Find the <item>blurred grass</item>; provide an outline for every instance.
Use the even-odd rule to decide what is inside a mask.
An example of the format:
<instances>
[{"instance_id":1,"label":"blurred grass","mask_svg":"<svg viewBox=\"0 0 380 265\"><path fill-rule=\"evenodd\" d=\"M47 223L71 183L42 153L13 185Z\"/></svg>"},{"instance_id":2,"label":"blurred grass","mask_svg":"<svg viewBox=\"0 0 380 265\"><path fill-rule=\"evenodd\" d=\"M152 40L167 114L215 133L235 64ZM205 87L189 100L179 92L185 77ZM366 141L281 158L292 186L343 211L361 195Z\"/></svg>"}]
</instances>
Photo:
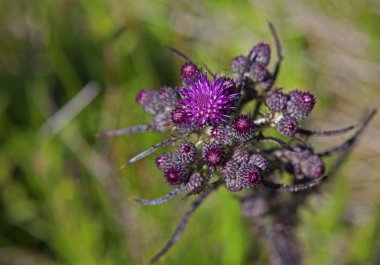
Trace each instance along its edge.
<instances>
[{"instance_id":1,"label":"blurred grass","mask_svg":"<svg viewBox=\"0 0 380 265\"><path fill-rule=\"evenodd\" d=\"M14 1L0 0L0 182L0 264L144 264L169 238L189 202L177 200L155 207L143 207L132 203L127 199L137 197L155 198L169 191L160 174L153 166L153 157L146 158L134 165L127 165L128 158L162 139L162 135L144 134L105 140L94 138L97 131L150 122L149 118L135 105L134 96L138 89L178 85L178 69L183 61L168 51L167 46L175 46L199 63L205 63L213 70L227 73L231 57L248 51L254 43L263 40L272 43L266 21L272 21L276 26L283 44L285 58L278 84L288 89L297 88L314 91L320 101L306 127L333 128L357 122L366 108L379 106L380 61L379 44L380 4L376 1L347 1L343 3L324 0L312 1L185 1L148 1L64 0ZM302 213L300 236L303 240L307 264L379 264L380 233L379 120L377 116L341 172ZM220 189L194 215L182 239L159 264L264 264L267 260L263 247L250 233L249 225L241 218L237 199ZM96 82L101 88L99 96L87 104L62 128L49 129L46 122L71 101L90 80ZM319 140L322 146L332 145L343 137Z\"/></svg>"}]
</instances>

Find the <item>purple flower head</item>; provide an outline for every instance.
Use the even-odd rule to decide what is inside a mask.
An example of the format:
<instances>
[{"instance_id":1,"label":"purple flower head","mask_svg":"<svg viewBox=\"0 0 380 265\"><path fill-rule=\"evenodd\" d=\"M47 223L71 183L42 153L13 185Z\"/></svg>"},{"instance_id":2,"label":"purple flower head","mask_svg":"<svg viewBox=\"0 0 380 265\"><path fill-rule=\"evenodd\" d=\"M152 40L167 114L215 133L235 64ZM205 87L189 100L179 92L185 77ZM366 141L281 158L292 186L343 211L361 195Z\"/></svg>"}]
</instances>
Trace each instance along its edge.
<instances>
[{"instance_id":1,"label":"purple flower head","mask_svg":"<svg viewBox=\"0 0 380 265\"><path fill-rule=\"evenodd\" d=\"M233 81L224 77L219 77L215 76L213 80L209 81L206 75L201 75L199 79L179 91L182 97L182 98L178 103L184 110L188 117L188 124L194 124L199 128L207 124L215 126L226 120L230 116L226 115L229 111L234 110L234 102L238 95L235 90Z\"/></svg>"}]
</instances>

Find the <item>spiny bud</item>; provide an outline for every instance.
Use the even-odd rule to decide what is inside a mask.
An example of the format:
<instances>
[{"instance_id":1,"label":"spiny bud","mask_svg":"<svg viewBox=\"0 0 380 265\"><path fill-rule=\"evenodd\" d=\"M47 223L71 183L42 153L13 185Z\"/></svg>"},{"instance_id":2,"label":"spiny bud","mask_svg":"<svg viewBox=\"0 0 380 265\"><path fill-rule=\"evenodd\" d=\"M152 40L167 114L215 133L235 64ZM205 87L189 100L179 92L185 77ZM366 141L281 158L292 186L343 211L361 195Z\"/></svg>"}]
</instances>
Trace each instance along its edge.
<instances>
[{"instance_id":1,"label":"spiny bud","mask_svg":"<svg viewBox=\"0 0 380 265\"><path fill-rule=\"evenodd\" d=\"M287 110L290 116L291 116L299 120L306 118L309 114L313 108L315 104L315 100L314 95L308 92L303 92L296 90L289 92L289 100L287 104Z\"/></svg>"},{"instance_id":2,"label":"spiny bud","mask_svg":"<svg viewBox=\"0 0 380 265\"><path fill-rule=\"evenodd\" d=\"M279 112L285 109L287 102L287 97L285 94L278 90L273 90L275 91L270 92L266 100L266 104L270 110L275 112Z\"/></svg>"},{"instance_id":3,"label":"spiny bud","mask_svg":"<svg viewBox=\"0 0 380 265\"><path fill-rule=\"evenodd\" d=\"M160 170L164 172L166 170L172 165L172 162L174 157L172 153L170 152L166 152L157 156L155 161L157 166Z\"/></svg>"},{"instance_id":4,"label":"spiny bud","mask_svg":"<svg viewBox=\"0 0 380 265\"><path fill-rule=\"evenodd\" d=\"M158 103L158 90L139 90L136 96L136 101L144 110L145 111L151 114L155 114L156 113L160 110L160 106Z\"/></svg>"},{"instance_id":5,"label":"spiny bud","mask_svg":"<svg viewBox=\"0 0 380 265\"><path fill-rule=\"evenodd\" d=\"M234 160L230 160L223 166L222 173L223 178L224 176L225 181L225 185L227 189L233 192L241 191L242 187L242 182L237 176L239 168L239 167L238 163Z\"/></svg>"},{"instance_id":6,"label":"spiny bud","mask_svg":"<svg viewBox=\"0 0 380 265\"><path fill-rule=\"evenodd\" d=\"M161 87L158 93L158 99L161 105L166 106L172 106L177 102L179 98L178 94L175 89L174 89L170 87Z\"/></svg>"},{"instance_id":7,"label":"spiny bud","mask_svg":"<svg viewBox=\"0 0 380 265\"><path fill-rule=\"evenodd\" d=\"M226 179L225 181L225 185L228 190L232 192L237 192L239 191L243 188L241 180L238 178L234 178L236 179Z\"/></svg>"},{"instance_id":8,"label":"spiny bud","mask_svg":"<svg viewBox=\"0 0 380 265\"><path fill-rule=\"evenodd\" d=\"M231 72L234 74L240 75L241 74L246 70L246 67L248 62L248 58L244 56L240 55L242 56L238 56L232 59L231 64Z\"/></svg>"},{"instance_id":9,"label":"spiny bud","mask_svg":"<svg viewBox=\"0 0 380 265\"><path fill-rule=\"evenodd\" d=\"M165 171L165 172L164 176L166 181L171 185L178 185L182 183L186 182L189 176L190 172L187 166L181 163L175 162L173 162Z\"/></svg>"},{"instance_id":10,"label":"spiny bud","mask_svg":"<svg viewBox=\"0 0 380 265\"><path fill-rule=\"evenodd\" d=\"M181 108L177 108L171 111L171 118L172 122L176 125L182 125L187 124L188 118L186 112Z\"/></svg>"},{"instance_id":11,"label":"spiny bud","mask_svg":"<svg viewBox=\"0 0 380 265\"><path fill-rule=\"evenodd\" d=\"M240 178L242 182L244 187L249 188L256 186L260 181L261 179L260 170L258 167L251 164L245 164L241 166L238 171L238 178Z\"/></svg>"},{"instance_id":12,"label":"spiny bud","mask_svg":"<svg viewBox=\"0 0 380 265\"><path fill-rule=\"evenodd\" d=\"M153 128L158 131L166 131L170 129L171 127L171 116L169 111L162 111L164 112L159 112L154 116L152 124Z\"/></svg>"},{"instance_id":13,"label":"spiny bud","mask_svg":"<svg viewBox=\"0 0 380 265\"><path fill-rule=\"evenodd\" d=\"M220 165L223 163L224 159L224 154L222 146L220 144L213 142L209 143L208 143L203 147L202 152L202 157L207 164L211 166L215 166Z\"/></svg>"},{"instance_id":14,"label":"spiny bud","mask_svg":"<svg viewBox=\"0 0 380 265\"><path fill-rule=\"evenodd\" d=\"M268 76L268 72L265 65L258 63L253 63L250 68L250 72L252 80L255 82L261 82L265 81Z\"/></svg>"},{"instance_id":15,"label":"spiny bud","mask_svg":"<svg viewBox=\"0 0 380 265\"><path fill-rule=\"evenodd\" d=\"M247 150L245 149L240 148L236 150L235 150L232 156L232 159L236 161L236 162L240 164L245 163L247 163L249 159L249 154Z\"/></svg>"},{"instance_id":16,"label":"spiny bud","mask_svg":"<svg viewBox=\"0 0 380 265\"><path fill-rule=\"evenodd\" d=\"M182 143L177 147L176 155L177 159L184 163L185 164L190 164L193 162L194 162L196 155L196 148L194 144L190 142L186 141Z\"/></svg>"},{"instance_id":17,"label":"spiny bud","mask_svg":"<svg viewBox=\"0 0 380 265\"><path fill-rule=\"evenodd\" d=\"M250 60L253 62L264 64L266 66L269 64L271 52L270 47L268 44L264 43L259 43L252 48L250 55Z\"/></svg>"},{"instance_id":18,"label":"spiny bud","mask_svg":"<svg viewBox=\"0 0 380 265\"><path fill-rule=\"evenodd\" d=\"M282 135L287 136L294 136L294 135L297 131L298 127L297 120L294 118L289 116L285 116L281 118L277 125L277 129Z\"/></svg>"},{"instance_id":19,"label":"spiny bud","mask_svg":"<svg viewBox=\"0 0 380 265\"><path fill-rule=\"evenodd\" d=\"M239 168L239 164L234 160L230 160L223 166L222 171L222 176L226 179L234 179L238 176L237 175Z\"/></svg>"},{"instance_id":20,"label":"spiny bud","mask_svg":"<svg viewBox=\"0 0 380 265\"><path fill-rule=\"evenodd\" d=\"M325 169L324 164L322 160L319 156L315 155L313 155L311 156L305 160L302 160L301 163L301 170L304 175L308 177L318 177L322 175L324 173Z\"/></svg>"},{"instance_id":21,"label":"spiny bud","mask_svg":"<svg viewBox=\"0 0 380 265\"><path fill-rule=\"evenodd\" d=\"M236 138L242 141L246 141L251 139L254 135L255 130L255 126L253 120L249 117L245 115L241 115L236 118L235 118L233 122L233 126Z\"/></svg>"},{"instance_id":22,"label":"spiny bud","mask_svg":"<svg viewBox=\"0 0 380 265\"><path fill-rule=\"evenodd\" d=\"M248 163L256 166L262 170L262 171L266 171L268 168L269 161L268 160L264 155L260 153L256 153L256 154L251 155Z\"/></svg>"},{"instance_id":23,"label":"spiny bud","mask_svg":"<svg viewBox=\"0 0 380 265\"><path fill-rule=\"evenodd\" d=\"M181 70L181 74L182 80L185 86L188 85L196 80L200 76L200 72L197 66L194 64L190 62L186 62L182 67Z\"/></svg>"},{"instance_id":24,"label":"spiny bud","mask_svg":"<svg viewBox=\"0 0 380 265\"><path fill-rule=\"evenodd\" d=\"M206 179L202 177L200 173L196 172L190 176L189 180L186 184L186 191L187 189L188 193L193 194L199 192L206 182Z\"/></svg>"},{"instance_id":25,"label":"spiny bud","mask_svg":"<svg viewBox=\"0 0 380 265\"><path fill-rule=\"evenodd\" d=\"M225 124L221 124L217 126L216 126L211 129L211 135L215 140L215 142L225 145L232 145L234 142L234 137L233 128L229 125Z\"/></svg>"}]
</instances>

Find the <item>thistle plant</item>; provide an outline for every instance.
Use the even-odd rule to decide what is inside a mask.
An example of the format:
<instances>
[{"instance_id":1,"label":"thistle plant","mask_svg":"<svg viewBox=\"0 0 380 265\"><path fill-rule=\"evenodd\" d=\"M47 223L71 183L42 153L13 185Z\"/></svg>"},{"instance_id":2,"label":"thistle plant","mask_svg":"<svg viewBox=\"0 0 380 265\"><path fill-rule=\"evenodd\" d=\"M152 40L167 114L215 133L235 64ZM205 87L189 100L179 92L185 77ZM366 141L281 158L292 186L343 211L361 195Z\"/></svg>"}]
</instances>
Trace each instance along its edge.
<instances>
[{"instance_id":1,"label":"thistle plant","mask_svg":"<svg viewBox=\"0 0 380 265\"><path fill-rule=\"evenodd\" d=\"M166 146L172 146L171 151L163 151L157 155L155 162L163 177L163 181L172 187L172 192L158 199L137 199L136 202L146 205L155 205L166 202L182 192L194 199L168 243L151 260L152 264L162 257L179 238L183 232L191 214L198 208L207 197L220 187L225 187L229 192L239 194L243 215L253 221L253 227L256 233L268 242L271 249L270 259L272 264L301 264L302 258L294 232L298 222L297 214L300 206L304 205L307 197L313 194L328 176L332 177L338 166L327 169L324 160L327 156L338 155L337 161L341 162L377 111L373 110L359 124L329 131L313 130L302 127L302 121L308 117L317 103L317 99L311 92L293 88L289 93L275 85L283 56L278 36L273 26L269 24L276 48L277 59L273 71L269 69L272 50L267 43L257 43L247 54L234 57L231 62L231 75L215 74L202 68L176 49L171 49L185 61L180 71L182 84L175 88L164 86L157 90L141 90L137 93L136 101L152 118L152 123L123 129L101 132L101 136L113 136L147 132L163 132L171 136L130 159L129 163L134 163ZM309 142L309 137L321 137L341 134L354 131L352 136L341 144L322 151Z\"/></svg>"}]
</instances>

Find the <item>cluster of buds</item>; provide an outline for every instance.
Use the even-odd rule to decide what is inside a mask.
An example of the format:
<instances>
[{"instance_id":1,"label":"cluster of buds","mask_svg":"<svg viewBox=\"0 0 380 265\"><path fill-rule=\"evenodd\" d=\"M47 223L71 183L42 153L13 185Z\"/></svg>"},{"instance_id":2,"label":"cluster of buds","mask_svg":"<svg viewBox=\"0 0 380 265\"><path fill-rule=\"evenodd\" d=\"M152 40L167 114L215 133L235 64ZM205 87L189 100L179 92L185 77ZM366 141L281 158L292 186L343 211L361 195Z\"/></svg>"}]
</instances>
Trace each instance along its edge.
<instances>
[{"instance_id":1,"label":"cluster of buds","mask_svg":"<svg viewBox=\"0 0 380 265\"><path fill-rule=\"evenodd\" d=\"M307 142L308 136L326 136L344 133L356 128L351 126L331 131L317 131L301 128L300 123L309 116L316 103L316 98L312 93L296 89L286 92L276 87L275 83L282 58L281 49L275 30L271 28L275 39L277 51L277 61L272 72L268 68L271 58L271 50L269 45L265 43L254 45L247 55L237 56L231 60L231 77L220 74L212 74L204 70L178 51L172 49L184 58L185 62L180 72L182 83L179 87L163 87L158 90L140 90L136 97L137 103L153 118L151 124L116 130L103 132L104 136L111 136L149 131L164 132L170 133L171 137L132 158L129 162L133 163L165 146L172 145L174 149L159 154L156 158L156 165L161 172L167 185L173 186L173 191L167 195L156 200L136 200L141 203L153 205L167 201L185 189L188 196L197 195L202 200L215 188L221 186L232 192L247 190L254 192L260 186L265 188L292 192L310 189L320 184L325 177L325 165L322 157L347 150L374 114L374 112L365 120L364 124L347 142L322 152L315 152L313 147ZM272 181L280 179L284 172L293 177L292 184L284 184ZM268 128L276 128L280 135L268 135ZM247 102L256 104L254 109L247 112ZM165 249L152 260L159 258L166 250ZM272 142L273 146L268 146L267 142Z\"/></svg>"}]
</instances>

